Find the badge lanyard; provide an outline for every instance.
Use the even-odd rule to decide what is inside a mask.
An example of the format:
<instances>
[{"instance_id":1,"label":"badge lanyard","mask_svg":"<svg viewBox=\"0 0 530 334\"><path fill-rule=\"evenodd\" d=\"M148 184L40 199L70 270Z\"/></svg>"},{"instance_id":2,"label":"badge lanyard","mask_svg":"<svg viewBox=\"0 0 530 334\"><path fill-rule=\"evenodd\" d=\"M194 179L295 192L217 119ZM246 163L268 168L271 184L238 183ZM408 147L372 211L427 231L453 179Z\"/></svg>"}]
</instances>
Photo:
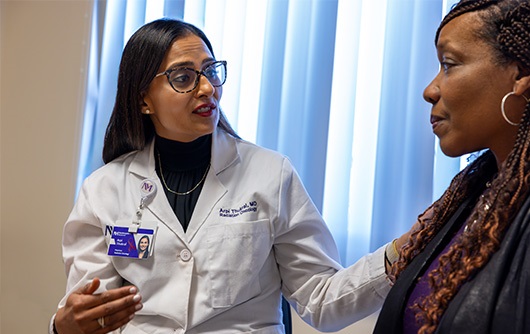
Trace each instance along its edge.
<instances>
[{"instance_id":1,"label":"badge lanyard","mask_svg":"<svg viewBox=\"0 0 530 334\"><path fill-rule=\"evenodd\" d=\"M135 216L132 220L120 220L115 223L109 244L108 255L113 256L125 257L139 259L146 259L154 255L154 250L155 240L158 224L156 221L143 221L143 216L144 210L148 204L152 201L156 193L157 187L153 180L149 179L144 179L140 186L140 194L141 196L140 203L136 211Z\"/></svg>"},{"instance_id":2,"label":"badge lanyard","mask_svg":"<svg viewBox=\"0 0 530 334\"><path fill-rule=\"evenodd\" d=\"M142 221L143 212L145 205L151 202L155 195L157 190L156 185L153 181L149 179L145 179L141 184L140 189L141 197L140 204L137 209L136 214L136 220L133 220L129 227L129 233L137 233Z\"/></svg>"}]
</instances>

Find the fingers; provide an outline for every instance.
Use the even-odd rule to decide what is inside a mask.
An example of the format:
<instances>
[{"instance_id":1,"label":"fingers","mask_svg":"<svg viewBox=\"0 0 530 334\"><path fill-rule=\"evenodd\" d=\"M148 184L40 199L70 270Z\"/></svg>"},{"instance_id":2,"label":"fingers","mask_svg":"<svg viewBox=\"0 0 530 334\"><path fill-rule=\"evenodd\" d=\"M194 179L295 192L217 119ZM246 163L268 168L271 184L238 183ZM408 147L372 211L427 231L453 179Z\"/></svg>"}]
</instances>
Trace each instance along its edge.
<instances>
[{"instance_id":1,"label":"fingers","mask_svg":"<svg viewBox=\"0 0 530 334\"><path fill-rule=\"evenodd\" d=\"M56 319L56 326L59 333L107 333L124 325L134 317L135 312L142 308L141 298L136 287L132 286L123 287L106 291L100 294L91 294L100 286L100 281L96 278L69 296L64 307L57 312Z\"/></svg>"},{"instance_id":2,"label":"fingers","mask_svg":"<svg viewBox=\"0 0 530 334\"><path fill-rule=\"evenodd\" d=\"M142 308L141 297L138 293L133 296L130 296L109 302L103 304L94 308L94 315L98 316L95 321L99 327L98 331L104 329L103 333L117 329L124 325L133 318L135 313Z\"/></svg>"},{"instance_id":3,"label":"fingers","mask_svg":"<svg viewBox=\"0 0 530 334\"><path fill-rule=\"evenodd\" d=\"M127 297L131 297L129 300L132 300L133 296L137 294L137 288L133 286L128 286L106 291L100 294L96 294L88 296L87 295L83 296L84 297L83 303L90 308L94 308L101 305L121 300Z\"/></svg>"},{"instance_id":4,"label":"fingers","mask_svg":"<svg viewBox=\"0 0 530 334\"><path fill-rule=\"evenodd\" d=\"M96 277L89 283L88 283L77 291L78 293L83 294L87 294L91 295L92 294L98 289L100 285L100 281L98 277Z\"/></svg>"},{"instance_id":5,"label":"fingers","mask_svg":"<svg viewBox=\"0 0 530 334\"><path fill-rule=\"evenodd\" d=\"M103 298L101 299L102 303L99 305L93 308L93 313L97 318L104 317L111 318L107 323L113 322L111 320L117 321L122 318L129 317L129 315L133 314L142 307L141 303L141 296L138 294L129 294L129 295L122 297L118 299L114 299L107 301ZM136 292L136 288L131 286L130 291Z\"/></svg>"}]
</instances>

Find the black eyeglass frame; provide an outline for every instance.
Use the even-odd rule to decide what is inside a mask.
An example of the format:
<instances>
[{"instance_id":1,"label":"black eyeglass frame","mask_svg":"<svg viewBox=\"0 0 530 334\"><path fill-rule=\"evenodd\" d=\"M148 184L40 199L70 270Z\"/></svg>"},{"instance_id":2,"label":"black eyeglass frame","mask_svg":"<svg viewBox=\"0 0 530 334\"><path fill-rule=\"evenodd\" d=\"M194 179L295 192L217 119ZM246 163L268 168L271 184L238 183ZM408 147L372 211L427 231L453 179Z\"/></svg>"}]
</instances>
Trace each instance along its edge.
<instances>
[{"instance_id":1,"label":"black eyeglass frame","mask_svg":"<svg viewBox=\"0 0 530 334\"><path fill-rule=\"evenodd\" d=\"M192 68L185 67L181 67L171 68L163 72L156 74L154 78L164 75L167 77L168 82L173 89L178 93L188 93L196 89L199 83L201 75L204 76L213 87L219 87L223 85L226 81L227 75L227 61L222 60L220 61L216 61L209 64L202 70L198 71ZM183 69L193 71L197 74L194 85L191 89L184 91L180 91L176 89L170 79L170 74L174 71ZM217 64L222 64L224 68L224 79L221 84L216 85L212 83L208 77L204 73L205 70Z\"/></svg>"}]
</instances>

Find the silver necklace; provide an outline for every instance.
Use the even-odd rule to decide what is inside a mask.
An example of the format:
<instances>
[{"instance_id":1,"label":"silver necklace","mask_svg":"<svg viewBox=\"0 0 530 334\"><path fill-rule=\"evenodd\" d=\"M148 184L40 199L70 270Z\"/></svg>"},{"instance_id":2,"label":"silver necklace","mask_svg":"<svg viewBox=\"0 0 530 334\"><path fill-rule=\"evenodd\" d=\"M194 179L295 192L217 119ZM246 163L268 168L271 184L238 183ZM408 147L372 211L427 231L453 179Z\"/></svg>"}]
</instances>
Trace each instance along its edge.
<instances>
[{"instance_id":1,"label":"silver necklace","mask_svg":"<svg viewBox=\"0 0 530 334\"><path fill-rule=\"evenodd\" d=\"M158 159L160 171L160 174L163 184L168 191L174 194L182 196L187 195L191 193L195 190L202 184L206 177L210 167L210 163L209 163L203 176L199 182L191 189L185 192L178 192L171 189L167 186L165 179L163 174L161 161L160 154L161 153L157 152Z\"/></svg>"}]
</instances>

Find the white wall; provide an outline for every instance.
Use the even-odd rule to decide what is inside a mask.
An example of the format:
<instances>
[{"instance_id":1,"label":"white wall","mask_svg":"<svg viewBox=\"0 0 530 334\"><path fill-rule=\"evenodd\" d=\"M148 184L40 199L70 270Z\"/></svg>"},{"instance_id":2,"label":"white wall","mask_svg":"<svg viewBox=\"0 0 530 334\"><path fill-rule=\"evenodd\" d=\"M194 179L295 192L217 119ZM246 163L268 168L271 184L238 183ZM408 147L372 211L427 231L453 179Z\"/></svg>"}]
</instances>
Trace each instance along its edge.
<instances>
[{"instance_id":1,"label":"white wall","mask_svg":"<svg viewBox=\"0 0 530 334\"><path fill-rule=\"evenodd\" d=\"M0 181L1 185L0 200L0 247L1 263L0 280L1 306L0 310L1 322L0 332L10 334L45 333L49 319L64 292L65 278L61 257L61 240L62 226L73 204L79 140L82 117L91 10L91 1L85 0L46 1L42 0L0 0L0 47L1 51L0 60L0 136L1 150ZM373 317L339 332L361 334L372 332ZM294 332L298 334L316 333L294 315Z\"/></svg>"}]
</instances>

